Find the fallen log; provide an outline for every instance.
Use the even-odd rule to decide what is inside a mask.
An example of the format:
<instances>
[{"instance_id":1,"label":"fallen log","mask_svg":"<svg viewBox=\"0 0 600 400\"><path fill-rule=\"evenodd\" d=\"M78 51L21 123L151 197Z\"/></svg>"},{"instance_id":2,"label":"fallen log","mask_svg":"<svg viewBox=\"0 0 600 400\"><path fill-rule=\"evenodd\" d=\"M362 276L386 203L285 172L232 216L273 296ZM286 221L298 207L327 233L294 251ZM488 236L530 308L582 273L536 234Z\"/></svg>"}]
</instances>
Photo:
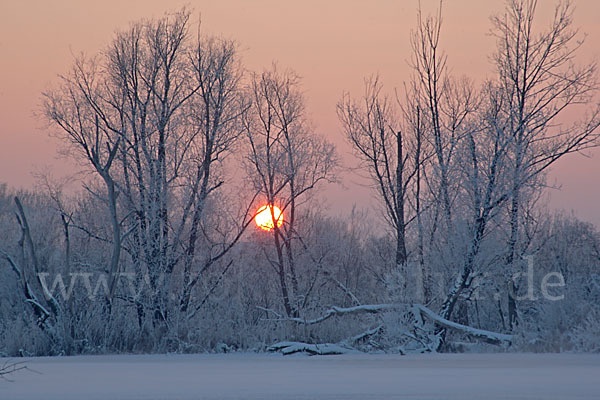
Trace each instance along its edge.
<instances>
[{"instance_id":1,"label":"fallen log","mask_svg":"<svg viewBox=\"0 0 600 400\"><path fill-rule=\"evenodd\" d=\"M449 329L460 332L474 338L482 340L487 343L497 345L506 344L510 344L513 338L513 335L499 333L495 332L471 327L447 320L437 314L428 308L420 304L413 304L413 312L424 316L430 319L440 326Z\"/></svg>"},{"instance_id":2,"label":"fallen log","mask_svg":"<svg viewBox=\"0 0 600 400\"><path fill-rule=\"evenodd\" d=\"M274 352L278 351L285 355L288 355L296 353L303 352L313 355L328 355L351 354L356 354L361 353L357 350L342 346L342 345L330 343L316 344L312 344L300 342L283 341L274 344L268 347L266 350Z\"/></svg>"}]
</instances>

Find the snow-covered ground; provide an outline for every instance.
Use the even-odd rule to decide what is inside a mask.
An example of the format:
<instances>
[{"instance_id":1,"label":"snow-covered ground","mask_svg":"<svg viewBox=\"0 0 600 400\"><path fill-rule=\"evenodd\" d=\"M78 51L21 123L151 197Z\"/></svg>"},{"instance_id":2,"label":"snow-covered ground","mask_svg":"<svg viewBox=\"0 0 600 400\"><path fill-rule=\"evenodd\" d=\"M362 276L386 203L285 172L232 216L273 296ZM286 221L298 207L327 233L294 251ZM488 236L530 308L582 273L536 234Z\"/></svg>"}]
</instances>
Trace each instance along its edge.
<instances>
[{"instance_id":1,"label":"snow-covered ground","mask_svg":"<svg viewBox=\"0 0 600 400\"><path fill-rule=\"evenodd\" d=\"M25 359L27 366L38 372L20 371L11 376L12 382L0 381L0 400L49 400L178 399L362 399L600 399L600 355L550 354L445 354L399 356L394 355L286 356L271 354L231 354L225 355L84 356Z\"/></svg>"}]
</instances>

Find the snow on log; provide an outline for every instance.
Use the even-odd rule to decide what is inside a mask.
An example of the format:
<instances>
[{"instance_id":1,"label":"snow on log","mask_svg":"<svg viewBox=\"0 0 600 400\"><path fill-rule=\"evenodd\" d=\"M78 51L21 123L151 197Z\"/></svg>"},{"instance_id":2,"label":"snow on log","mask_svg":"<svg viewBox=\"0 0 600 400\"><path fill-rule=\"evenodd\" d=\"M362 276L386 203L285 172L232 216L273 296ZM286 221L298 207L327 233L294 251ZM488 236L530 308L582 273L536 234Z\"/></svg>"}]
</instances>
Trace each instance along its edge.
<instances>
[{"instance_id":1,"label":"snow on log","mask_svg":"<svg viewBox=\"0 0 600 400\"><path fill-rule=\"evenodd\" d=\"M317 344L311 344L299 342L282 341L284 342L278 342L267 348L268 351L274 352L279 351L284 355L288 355L300 352L304 352L313 355L323 355L356 354L361 352L354 349L341 346L341 345L331 343Z\"/></svg>"},{"instance_id":2,"label":"snow on log","mask_svg":"<svg viewBox=\"0 0 600 400\"><path fill-rule=\"evenodd\" d=\"M512 340L512 335L504 334L471 327L453 322L443 318L425 306L418 304L412 306L420 313L434 321L437 324L445 328L454 330L482 340L490 344L499 345L503 343L510 343Z\"/></svg>"},{"instance_id":3,"label":"snow on log","mask_svg":"<svg viewBox=\"0 0 600 400\"><path fill-rule=\"evenodd\" d=\"M329 309L320 317L314 319L294 318L281 318L281 320L290 321L302 324L311 325L320 323L330 318L335 315L357 314L368 313L374 314L385 311L395 310L403 306L396 304L377 304L373 305L362 305L351 307L340 307L334 306ZM273 313L276 315L280 316L279 314L269 309L258 307L259 309Z\"/></svg>"}]
</instances>

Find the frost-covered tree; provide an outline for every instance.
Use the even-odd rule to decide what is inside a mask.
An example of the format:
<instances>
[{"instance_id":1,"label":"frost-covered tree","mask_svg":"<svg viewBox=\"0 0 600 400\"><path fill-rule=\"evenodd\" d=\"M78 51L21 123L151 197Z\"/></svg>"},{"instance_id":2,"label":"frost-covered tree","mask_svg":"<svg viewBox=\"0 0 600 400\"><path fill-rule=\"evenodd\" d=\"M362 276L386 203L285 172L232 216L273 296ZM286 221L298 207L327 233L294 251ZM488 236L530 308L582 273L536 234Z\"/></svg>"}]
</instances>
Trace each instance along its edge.
<instances>
[{"instance_id":1,"label":"frost-covered tree","mask_svg":"<svg viewBox=\"0 0 600 400\"><path fill-rule=\"evenodd\" d=\"M192 293L202 276L222 258L240 237L247 223L246 217L236 228L237 221L207 218L206 211L223 186L223 162L242 132L241 116L246 107L240 81L242 73L234 42L200 35L193 42L189 34L189 11L183 10L157 19L135 23L128 29L117 34L106 50L95 58L77 58L72 72L62 77L60 87L44 94L44 110L48 120L58 127L61 135L73 145L74 155L88 164L105 183L105 189L99 193L89 185L90 192L105 202L111 214L113 254L110 264L110 298L114 292L118 272L134 272L137 287L147 284L147 289L133 297L119 294L119 298L132 304L137 310L139 328L149 320L168 331L176 307L184 314L190 309ZM93 228L78 225L93 237L101 237ZM120 262L119 256L125 250L128 262ZM169 295L173 291L178 292L176 301Z\"/></svg>"},{"instance_id":2,"label":"frost-covered tree","mask_svg":"<svg viewBox=\"0 0 600 400\"><path fill-rule=\"evenodd\" d=\"M300 287L295 258L297 250L293 247L301 244L294 242L300 239L296 221L301 204L310 196L319 183L335 179L336 158L334 147L322 137L316 134L306 116L303 96L300 90L298 76L291 70L279 72L274 64L272 69L253 75L249 89L251 105L245 115L244 122L248 150L245 159L248 180L268 205L280 207L284 215L282 227L277 226L279 217L274 214L274 207L270 207L273 226L271 233L276 254L276 260L269 260L278 273L283 305L287 315L297 317L306 297L306 291Z\"/></svg>"},{"instance_id":3,"label":"frost-covered tree","mask_svg":"<svg viewBox=\"0 0 600 400\"><path fill-rule=\"evenodd\" d=\"M361 162L368 171L385 211L386 220L393 230L396 240L396 250L395 263L399 269L405 269L408 257L407 250L407 228L413 214L410 209L416 204L411 193L414 183L418 177L417 173L422 163L422 135L418 120L415 126L407 125L407 132L403 131L398 108L394 106L393 100L382 94L382 87L377 77L365 81L365 92L360 101L353 100L346 94L337 105L337 112L347 138Z\"/></svg>"},{"instance_id":4,"label":"frost-covered tree","mask_svg":"<svg viewBox=\"0 0 600 400\"><path fill-rule=\"evenodd\" d=\"M580 151L598 145L598 127L600 123L600 108L594 103L598 88L597 68L595 62L585 63L577 59L578 52L584 42L573 25L573 4L569 1L561 1L557 3L552 20L547 27L539 30L536 16L537 0L508 0L503 13L492 18L493 27L492 32L498 43L493 58L497 71L497 82L505 97L501 110L512 142L509 150L511 154L511 167L510 204L507 212L510 232L507 242L506 262L508 276L514 275L516 262L527 252L527 241L522 238L522 220L528 189L538 190L543 184L542 173L566 154ZM514 296L508 295L508 322L512 328L517 320L517 310ZM575 109L581 117L566 123L565 116ZM518 284L509 279L510 293L516 292Z\"/></svg>"}]
</instances>

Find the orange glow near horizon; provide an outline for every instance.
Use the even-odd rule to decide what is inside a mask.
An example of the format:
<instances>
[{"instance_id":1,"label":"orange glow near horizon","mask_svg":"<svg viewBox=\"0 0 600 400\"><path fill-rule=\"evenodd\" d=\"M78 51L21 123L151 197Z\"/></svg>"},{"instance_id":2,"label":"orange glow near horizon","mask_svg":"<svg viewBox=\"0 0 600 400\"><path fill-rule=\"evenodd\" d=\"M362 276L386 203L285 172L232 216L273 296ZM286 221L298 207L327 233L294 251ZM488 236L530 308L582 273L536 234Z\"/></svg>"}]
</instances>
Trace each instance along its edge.
<instances>
[{"instance_id":1,"label":"orange glow near horizon","mask_svg":"<svg viewBox=\"0 0 600 400\"><path fill-rule=\"evenodd\" d=\"M416 27L419 3L423 9L423 17L437 12L440 0L375 1L309 0L300 2L273 0L202 0L70 1L18 1L0 0L0 15L6 15L0 26L0 182L16 190L36 190L46 185L37 178L48 175L56 183L65 182L64 194L73 195L81 189L81 165L71 157L56 156L68 148L67 142L57 138L41 116L41 93L59 84L58 75L71 71L75 57L82 53L92 57L107 50L117 31L126 31L132 22L162 17L166 11L176 11L186 5L192 12L188 27L191 40L195 40L199 27L202 35L212 35L237 41L240 60L247 71L260 72L276 61L282 71L290 67L302 78L301 86L306 102L306 113L315 129L335 145L343 165L354 168L356 164L351 145L346 141L336 113L336 105L344 92L358 99L364 91L364 78L378 73L386 94L394 98L397 87L400 98L404 96L404 84L412 78L410 34ZM443 2L443 23L439 50L447 55L447 66L455 77L468 76L476 86L493 78L497 72L490 59L496 46L495 38L489 34L491 15L503 15L504 2L495 0L453 0ZM600 185L595 184L600 166L600 148L588 150L589 158L573 154L558 162L549 173L549 184L563 189L549 191L548 209L575 210L580 217L600 225ZM334 215L350 214L354 208L377 214L379 207L368 180L345 168L339 174L340 184L322 186L322 197L328 204L327 213ZM573 27L588 35L576 57L576 64L600 58L600 1L574 0ZM538 29L545 29L552 18L557 0L537 2ZM231 170L231 177L239 180L242 174L235 165ZM249 72L242 82L248 84Z\"/></svg>"},{"instance_id":2,"label":"orange glow near horizon","mask_svg":"<svg viewBox=\"0 0 600 400\"><path fill-rule=\"evenodd\" d=\"M275 223L278 228L282 226L283 220L283 214L280 208L276 206L272 205L264 205L257 210L256 215L254 219L257 226L259 228L266 231L271 231L275 227Z\"/></svg>"}]
</instances>

